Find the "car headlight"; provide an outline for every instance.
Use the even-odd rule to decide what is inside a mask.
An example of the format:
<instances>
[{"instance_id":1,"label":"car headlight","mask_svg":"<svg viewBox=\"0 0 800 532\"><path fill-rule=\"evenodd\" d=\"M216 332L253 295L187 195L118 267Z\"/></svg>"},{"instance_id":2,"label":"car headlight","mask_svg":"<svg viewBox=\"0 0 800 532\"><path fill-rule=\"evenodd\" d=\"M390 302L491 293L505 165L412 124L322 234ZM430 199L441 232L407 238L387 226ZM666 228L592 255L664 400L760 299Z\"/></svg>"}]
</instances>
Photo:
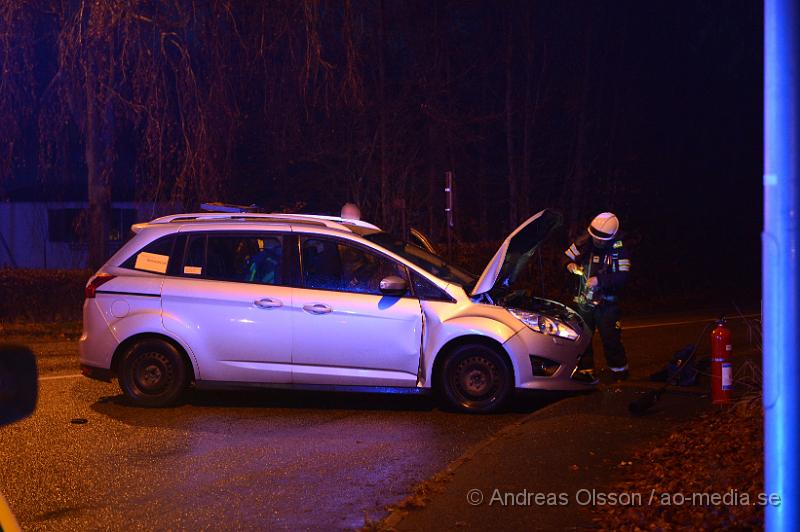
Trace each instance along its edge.
<instances>
[{"instance_id":1,"label":"car headlight","mask_svg":"<svg viewBox=\"0 0 800 532\"><path fill-rule=\"evenodd\" d=\"M558 319L549 317L538 313L519 309L513 309L509 308L508 311L514 316L530 328L535 331L540 333L567 339L572 341L576 340L579 336L578 332Z\"/></svg>"}]
</instances>

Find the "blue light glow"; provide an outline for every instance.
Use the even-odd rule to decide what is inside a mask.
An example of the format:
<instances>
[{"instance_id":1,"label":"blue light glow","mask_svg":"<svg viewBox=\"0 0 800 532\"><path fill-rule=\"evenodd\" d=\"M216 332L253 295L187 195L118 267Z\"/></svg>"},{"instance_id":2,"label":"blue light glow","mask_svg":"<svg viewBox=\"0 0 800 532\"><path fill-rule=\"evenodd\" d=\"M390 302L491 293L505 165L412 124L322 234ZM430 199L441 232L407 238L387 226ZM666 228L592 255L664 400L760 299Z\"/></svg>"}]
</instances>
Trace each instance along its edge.
<instances>
[{"instance_id":1,"label":"blue light glow","mask_svg":"<svg viewBox=\"0 0 800 532\"><path fill-rule=\"evenodd\" d=\"M798 302L800 298L798 278L798 229L797 225L800 124L798 101L800 63L800 0L765 0L764 101L764 230L762 238L764 335L765 480L765 492L779 494L783 504L766 507L766 530L794 530L797 526L797 505L800 500L797 484L798 462L798 381L800 377L799 352Z\"/></svg>"}]
</instances>

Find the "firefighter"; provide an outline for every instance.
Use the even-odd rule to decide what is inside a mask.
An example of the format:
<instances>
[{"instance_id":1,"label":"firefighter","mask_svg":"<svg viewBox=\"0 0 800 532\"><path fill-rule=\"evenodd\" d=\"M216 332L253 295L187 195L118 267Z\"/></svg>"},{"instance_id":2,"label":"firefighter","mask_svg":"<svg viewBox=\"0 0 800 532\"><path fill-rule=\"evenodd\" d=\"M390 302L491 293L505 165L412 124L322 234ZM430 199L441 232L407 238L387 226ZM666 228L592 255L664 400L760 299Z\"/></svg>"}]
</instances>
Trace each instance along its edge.
<instances>
[{"instance_id":1,"label":"firefighter","mask_svg":"<svg viewBox=\"0 0 800 532\"><path fill-rule=\"evenodd\" d=\"M624 347L621 340L619 297L631 267L628 251L619 235L619 220L613 213L605 212L596 216L588 227L587 232L579 237L565 252L567 259L566 269L580 278L578 294L575 298L579 312L594 335L595 328L599 331L608 368L614 380L625 380L628 376L628 363ZM594 372L593 350L591 344L580 361L575 377L585 381L594 383L598 382Z\"/></svg>"}]
</instances>

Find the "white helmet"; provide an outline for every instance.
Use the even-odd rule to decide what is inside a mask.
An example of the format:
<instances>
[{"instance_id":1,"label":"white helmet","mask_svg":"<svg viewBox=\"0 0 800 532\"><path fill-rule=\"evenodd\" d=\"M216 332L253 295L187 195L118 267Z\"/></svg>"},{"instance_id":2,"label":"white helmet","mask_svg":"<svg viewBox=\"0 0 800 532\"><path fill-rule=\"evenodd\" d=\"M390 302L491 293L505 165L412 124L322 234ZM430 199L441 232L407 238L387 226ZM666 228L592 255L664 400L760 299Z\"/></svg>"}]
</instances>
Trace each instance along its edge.
<instances>
[{"instance_id":1,"label":"white helmet","mask_svg":"<svg viewBox=\"0 0 800 532\"><path fill-rule=\"evenodd\" d=\"M605 212L596 216L592 221L588 229L589 234L595 239L606 241L614 239L619 229L619 221L616 215L610 212Z\"/></svg>"}]
</instances>

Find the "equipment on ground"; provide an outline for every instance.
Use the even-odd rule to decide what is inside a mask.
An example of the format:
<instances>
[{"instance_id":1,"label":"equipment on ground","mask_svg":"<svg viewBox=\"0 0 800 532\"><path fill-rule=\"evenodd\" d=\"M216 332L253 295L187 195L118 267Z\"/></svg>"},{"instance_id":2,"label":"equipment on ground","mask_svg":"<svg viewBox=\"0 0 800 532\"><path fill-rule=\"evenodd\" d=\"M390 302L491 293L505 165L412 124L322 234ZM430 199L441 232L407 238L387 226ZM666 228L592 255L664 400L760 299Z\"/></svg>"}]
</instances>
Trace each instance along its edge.
<instances>
[{"instance_id":1,"label":"equipment on ground","mask_svg":"<svg viewBox=\"0 0 800 532\"><path fill-rule=\"evenodd\" d=\"M690 371L686 368L691 368L695 370L695 356L697 352L697 347L703 336L711 325L716 325L715 330L716 332L721 322L728 333L727 337L720 331L721 339L727 338L728 346L730 343L730 332L724 325L724 318L720 318L717 322L710 323L705 326L698 337L698 341L694 343L692 349L685 358L682 364L674 374L660 388L645 393L638 399L630 403L628 408L632 415L643 415L656 404L665 391L680 380L685 372ZM713 332L712 334L712 358L713 356Z\"/></svg>"},{"instance_id":2,"label":"equipment on ground","mask_svg":"<svg viewBox=\"0 0 800 532\"><path fill-rule=\"evenodd\" d=\"M731 396L733 388L733 369L731 359L732 352L731 333L727 327L725 319L721 318L717 323L711 334L711 376L712 404L717 405L729 404L731 401Z\"/></svg>"},{"instance_id":3,"label":"equipment on ground","mask_svg":"<svg viewBox=\"0 0 800 532\"><path fill-rule=\"evenodd\" d=\"M691 355L696 348L694 344L690 344L675 352L672 359L664 369L650 375L650 380L657 382L666 382L671 381L678 386L694 386L698 374L697 365ZM690 366L684 369L686 365Z\"/></svg>"}]
</instances>

